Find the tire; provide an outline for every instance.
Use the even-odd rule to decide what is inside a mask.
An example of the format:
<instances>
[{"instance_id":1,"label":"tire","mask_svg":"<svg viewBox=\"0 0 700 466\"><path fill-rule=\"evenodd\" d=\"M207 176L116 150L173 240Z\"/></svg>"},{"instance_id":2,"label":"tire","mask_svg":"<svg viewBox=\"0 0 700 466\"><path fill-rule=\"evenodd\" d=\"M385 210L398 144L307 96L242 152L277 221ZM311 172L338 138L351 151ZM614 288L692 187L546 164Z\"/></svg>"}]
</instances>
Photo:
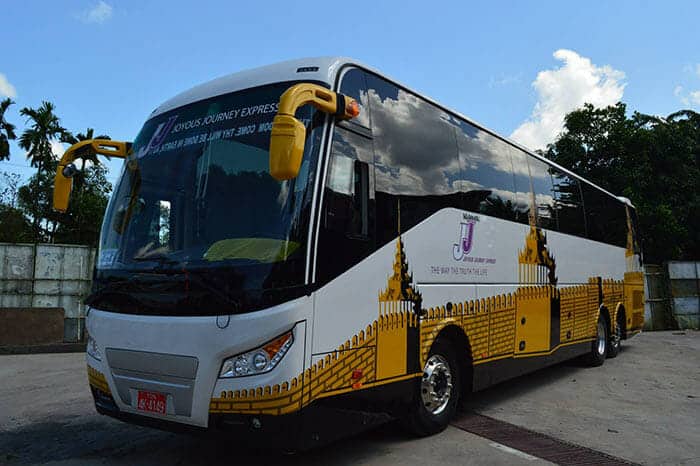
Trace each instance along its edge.
<instances>
[{"instance_id":1,"label":"tire","mask_svg":"<svg viewBox=\"0 0 700 466\"><path fill-rule=\"evenodd\" d=\"M605 362L609 338L608 337L607 323L605 317L601 314L598 319L596 328L597 330L596 337L591 344L590 354L586 355L586 362L589 366L594 367L600 366Z\"/></svg>"},{"instance_id":2,"label":"tire","mask_svg":"<svg viewBox=\"0 0 700 466\"><path fill-rule=\"evenodd\" d=\"M608 340L607 348L606 357L610 359L615 358L619 353L621 349L621 344L623 332L623 325L621 321L621 315L618 314L618 318L616 319L616 323L612 334Z\"/></svg>"},{"instance_id":3,"label":"tire","mask_svg":"<svg viewBox=\"0 0 700 466\"><path fill-rule=\"evenodd\" d=\"M414 435L422 437L435 434L445 429L453 418L457 410L462 384L462 379L455 351L447 340L438 339L433 345L429 354L411 411L406 418L402 419L403 426Z\"/></svg>"}]
</instances>

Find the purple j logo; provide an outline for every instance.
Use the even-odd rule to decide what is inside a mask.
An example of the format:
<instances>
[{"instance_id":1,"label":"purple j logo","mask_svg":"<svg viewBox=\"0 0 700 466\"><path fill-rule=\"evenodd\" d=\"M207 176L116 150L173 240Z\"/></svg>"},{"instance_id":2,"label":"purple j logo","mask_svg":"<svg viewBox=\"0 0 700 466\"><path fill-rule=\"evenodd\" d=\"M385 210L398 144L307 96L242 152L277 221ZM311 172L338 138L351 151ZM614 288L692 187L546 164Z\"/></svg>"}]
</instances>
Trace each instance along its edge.
<instances>
[{"instance_id":1,"label":"purple j logo","mask_svg":"<svg viewBox=\"0 0 700 466\"><path fill-rule=\"evenodd\" d=\"M169 118L166 122L160 123L156 130L153 134L148 144L139 151L136 156L137 158L141 158L148 154L151 150L152 151L162 144L165 139L170 133L170 131L179 115L174 115Z\"/></svg>"},{"instance_id":2,"label":"purple j logo","mask_svg":"<svg viewBox=\"0 0 700 466\"><path fill-rule=\"evenodd\" d=\"M458 261L460 261L471 251L473 244L474 226L476 221L470 220L466 222L460 223L460 234L458 243L453 244L453 258Z\"/></svg>"}]
</instances>

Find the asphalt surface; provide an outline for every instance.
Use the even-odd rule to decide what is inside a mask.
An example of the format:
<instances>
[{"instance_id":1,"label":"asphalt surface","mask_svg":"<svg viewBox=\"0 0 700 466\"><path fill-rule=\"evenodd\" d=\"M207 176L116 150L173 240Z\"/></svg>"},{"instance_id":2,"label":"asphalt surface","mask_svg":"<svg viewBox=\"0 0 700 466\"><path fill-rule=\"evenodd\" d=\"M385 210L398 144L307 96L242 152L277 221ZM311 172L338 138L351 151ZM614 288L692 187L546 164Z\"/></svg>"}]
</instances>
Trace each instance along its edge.
<instances>
[{"instance_id":1,"label":"asphalt surface","mask_svg":"<svg viewBox=\"0 0 700 466\"><path fill-rule=\"evenodd\" d=\"M419 439L410 438L393 423L310 452L286 456L274 451L252 451L230 439L173 434L130 425L96 414L87 385L84 354L0 355L0 464L168 465L173 464L327 464L352 465L420 464L427 465L476 464L549 464L544 461L490 440L453 427L434 437ZM700 464L700 332L687 331L644 333L625 343L622 354L599 368L586 368L570 363L559 365L510 381L476 394L466 404L466 412L475 412L598 451L641 464Z\"/></svg>"}]
</instances>

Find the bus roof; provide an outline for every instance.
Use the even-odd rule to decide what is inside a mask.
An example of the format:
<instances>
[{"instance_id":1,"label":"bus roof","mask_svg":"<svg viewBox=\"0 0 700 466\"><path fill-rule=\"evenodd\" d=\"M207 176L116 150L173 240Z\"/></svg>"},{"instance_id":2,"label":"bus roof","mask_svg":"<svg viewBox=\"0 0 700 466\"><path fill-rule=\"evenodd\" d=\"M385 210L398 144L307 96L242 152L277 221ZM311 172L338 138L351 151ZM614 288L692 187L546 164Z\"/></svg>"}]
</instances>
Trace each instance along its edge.
<instances>
[{"instance_id":1,"label":"bus roof","mask_svg":"<svg viewBox=\"0 0 700 466\"><path fill-rule=\"evenodd\" d=\"M566 168L559 165L516 142L499 134L474 120L416 91L370 66L352 58L337 56L327 56L296 59L229 74L199 85L181 93L159 105L149 116L149 118L187 104L208 98L253 87L280 82L298 80L316 81L326 83L331 87L335 84L338 73L345 65L354 66L364 69L384 78L454 115L501 139L534 157L549 164L566 173L593 186L629 206L634 207L629 199L623 199L597 185Z\"/></svg>"}]
</instances>

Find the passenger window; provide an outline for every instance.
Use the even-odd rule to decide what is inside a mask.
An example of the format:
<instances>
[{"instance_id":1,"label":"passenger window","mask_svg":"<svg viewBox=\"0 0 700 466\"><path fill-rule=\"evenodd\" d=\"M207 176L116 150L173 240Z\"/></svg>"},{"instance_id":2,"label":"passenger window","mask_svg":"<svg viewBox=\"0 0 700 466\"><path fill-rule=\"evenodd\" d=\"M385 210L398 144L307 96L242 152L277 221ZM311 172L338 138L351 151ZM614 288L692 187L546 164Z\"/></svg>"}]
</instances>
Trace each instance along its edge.
<instances>
[{"instance_id":1,"label":"passenger window","mask_svg":"<svg viewBox=\"0 0 700 466\"><path fill-rule=\"evenodd\" d=\"M532 209L533 196L535 206L534 215L534 219L539 227L552 230L557 230L557 220L555 210L551 175L549 171L550 165L532 156L527 156L530 174L531 184L529 205Z\"/></svg>"},{"instance_id":2,"label":"passenger window","mask_svg":"<svg viewBox=\"0 0 700 466\"><path fill-rule=\"evenodd\" d=\"M326 228L353 236L367 236L369 232L369 161L372 157L371 142L364 137L338 127L335 132L329 164L325 193L326 213Z\"/></svg>"},{"instance_id":3,"label":"passenger window","mask_svg":"<svg viewBox=\"0 0 700 466\"><path fill-rule=\"evenodd\" d=\"M515 218L517 222L525 224L530 224L529 216L531 203L530 166L528 162L530 155L518 148L510 146L510 148L513 164L513 176L515 187L515 195L516 201Z\"/></svg>"},{"instance_id":4,"label":"passenger window","mask_svg":"<svg viewBox=\"0 0 700 466\"><path fill-rule=\"evenodd\" d=\"M586 221L588 236L590 239L621 247L625 247L627 234L626 217L625 207L623 203L611 196L584 182L582 186L584 205L586 213Z\"/></svg>"},{"instance_id":5,"label":"passenger window","mask_svg":"<svg viewBox=\"0 0 700 466\"><path fill-rule=\"evenodd\" d=\"M459 153L460 175L454 183L461 193L461 209L509 220L517 220L517 204L515 195L512 163L509 145L501 140L482 130L466 122L460 122L455 131Z\"/></svg>"},{"instance_id":6,"label":"passenger window","mask_svg":"<svg viewBox=\"0 0 700 466\"><path fill-rule=\"evenodd\" d=\"M401 231L406 231L441 209L448 207L459 207L459 195L456 183L460 174L458 156L454 132L456 122L451 115L434 105L382 79L369 75L368 80L368 95L372 116L372 133L374 137L378 241L381 246L397 237L399 230L399 209Z\"/></svg>"},{"instance_id":7,"label":"passenger window","mask_svg":"<svg viewBox=\"0 0 700 466\"><path fill-rule=\"evenodd\" d=\"M353 98L357 101L360 108L360 112L358 116L346 122L352 125L359 125L369 129L370 125L370 110L368 102L366 79L366 73L358 69L354 68L349 70L343 75L340 88L341 93Z\"/></svg>"},{"instance_id":8,"label":"passenger window","mask_svg":"<svg viewBox=\"0 0 700 466\"><path fill-rule=\"evenodd\" d=\"M560 232L574 235L585 238L586 236L585 217L579 181L572 176L551 166L550 171L553 183L554 207L558 221L558 228Z\"/></svg>"},{"instance_id":9,"label":"passenger window","mask_svg":"<svg viewBox=\"0 0 700 466\"><path fill-rule=\"evenodd\" d=\"M319 235L319 252L317 258L318 270L317 274L320 283L326 283L350 268L369 255L374 249L374 204L371 195L373 191L372 140L347 129L336 126L333 138L323 197L322 223Z\"/></svg>"}]
</instances>

